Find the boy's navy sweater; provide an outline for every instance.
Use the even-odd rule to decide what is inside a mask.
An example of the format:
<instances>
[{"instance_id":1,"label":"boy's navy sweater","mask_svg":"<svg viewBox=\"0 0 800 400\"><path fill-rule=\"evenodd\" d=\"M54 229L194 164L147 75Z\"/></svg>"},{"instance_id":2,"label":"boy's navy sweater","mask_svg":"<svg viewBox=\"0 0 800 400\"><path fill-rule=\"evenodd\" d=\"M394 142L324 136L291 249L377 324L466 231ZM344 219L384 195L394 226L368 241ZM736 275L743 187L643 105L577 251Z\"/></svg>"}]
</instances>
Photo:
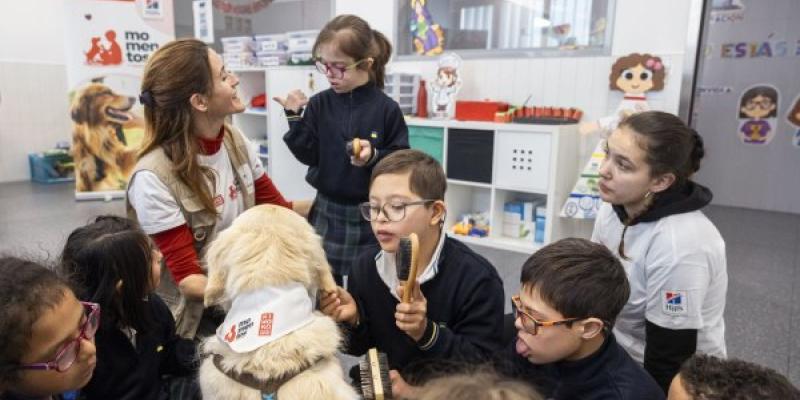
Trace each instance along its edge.
<instances>
[{"instance_id":1,"label":"boy's navy sweater","mask_svg":"<svg viewBox=\"0 0 800 400\"><path fill-rule=\"evenodd\" d=\"M598 351L586 358L575 361L563 361L542 365L535 365L515 352L515 341L505 353L506 358L498 362L500 370L506 374L533 384L547 399L604 400L608 399L625 400L657 400L666 398L664 393L652 377L635 361L627 353L616 341L614 335L610 334Z\"/></svg>"},{"instance_id":2,"label":"boy's navy sweater","mask_svg":"<svg viewBox=\"0 0 800 400\"><path fill-rule=\"evenodd\" d=\"M377 245L363 254L349 276L348 287L358 306L360 322L356 328L347 329L348 339L346 351L353 355L362 355L372 346L387 354L390 367L399 370L405 379L414 382L421 382L445 361L458 362L471 362L488 359L491 354L502 348L502 327L504 304L504 295L502 282L493 266L485 259L457 240L446 237L438 262L438 272L433 279L421 284L421 290L427 301L427 319L439 325L438 335L433 345L426 350L422 350L407 334L396 326L395 309L399 301L389 292L397 289L387 287L377 272L375 257L380 250Z\"/></svg>"},{"instance_id":3,"label":"boy's navy sweater","mask_svg":"<svg viewBox=\"0 0 800 400\"><path fill-rule=\"evenodd\" d=\"M398 104L370 82L347 93L336 93L330 88L311 97L301 119L289 121L290 128L283 138L289 149L300 162L309 166L305 179L320 193L341 203L352 204L367 201L370 176L375 163L393 151L409 148L408 131L404 118ZM377 153L365 167L354 167L346 150L346 143L356 137L369 141Z\"/></svg>"},{"instance_id":4,"label":"boy's navy sweater","mask_svg":"<svg viewBox=\"0 0 800 400\"><path fill-rule=\"evenodd\" d=\"M180 338L175 333L175 321L170 311L161 298L154 294L149 297L150 311L154 321L152 329L146 333L136 335L136 348L120 329L102 324L95 337L95 343L97 350L97 362L92 379L81 391L80 399L151 400L168 399L168 393L162 383L162 375L187 375L195 372L199 362L195 342Z\"/></svg>"}]
</instances>

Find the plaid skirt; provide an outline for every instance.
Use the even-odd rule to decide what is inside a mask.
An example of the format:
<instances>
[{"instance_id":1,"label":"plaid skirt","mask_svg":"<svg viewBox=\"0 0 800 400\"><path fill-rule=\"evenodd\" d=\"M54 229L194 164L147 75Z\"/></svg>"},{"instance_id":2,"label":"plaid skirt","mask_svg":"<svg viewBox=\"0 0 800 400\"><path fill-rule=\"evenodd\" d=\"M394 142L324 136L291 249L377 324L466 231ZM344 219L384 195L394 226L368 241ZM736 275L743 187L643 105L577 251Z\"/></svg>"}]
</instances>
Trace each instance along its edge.
<instances>
[{"instance_id":1,"label":"plaid skirt","mask_svg":"<svg viewBox=\"0 0 800 400\"><path fill-rule=\"evenodd\" d=\"M337 202L323 195L318 193L309 214L309 221L323 240L323 247L334 274L341 276L349 275L351 266L355 263L359 255L370 246L377 243L369 222L361 216L358 205L350 205Z\"/></svg>"}]
</instances>

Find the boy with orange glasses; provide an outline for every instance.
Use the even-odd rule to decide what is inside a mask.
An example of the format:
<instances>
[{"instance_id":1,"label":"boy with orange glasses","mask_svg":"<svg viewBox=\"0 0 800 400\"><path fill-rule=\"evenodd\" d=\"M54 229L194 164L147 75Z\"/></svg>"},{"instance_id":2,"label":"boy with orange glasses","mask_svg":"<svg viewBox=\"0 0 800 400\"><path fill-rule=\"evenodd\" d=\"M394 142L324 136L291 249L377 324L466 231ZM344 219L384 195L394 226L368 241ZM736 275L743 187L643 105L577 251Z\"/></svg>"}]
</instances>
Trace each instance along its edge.
<instances>
[{"instance_id":1,"label":"boy with orange glasses","mask_svg":"<svg viewBox=\"0 0 800 400\"><path fill-rule=\"evenodd\" d=\"M611 330L614 320L627 301L630 291L626 274L619 260L604 246L582 239L569 238L561 240L544 247L529 258L522 267L520 295L512 297L515 307L515 326L518 331L513 355L499 366L506 372L536 384L547 399L664 399L664 393L649 374L618 345Z\"/></svg>"}]
</instances>

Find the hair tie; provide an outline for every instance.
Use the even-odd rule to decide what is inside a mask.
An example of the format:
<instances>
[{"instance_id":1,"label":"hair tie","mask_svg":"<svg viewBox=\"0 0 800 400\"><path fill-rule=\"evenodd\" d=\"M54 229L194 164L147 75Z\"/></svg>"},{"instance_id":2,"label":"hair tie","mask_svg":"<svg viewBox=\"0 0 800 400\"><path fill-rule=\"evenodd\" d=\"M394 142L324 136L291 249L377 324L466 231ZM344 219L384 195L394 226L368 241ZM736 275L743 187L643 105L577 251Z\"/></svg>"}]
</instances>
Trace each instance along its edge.
<instances>
[{"instance_id":1,"label":"hair tie","mask_svg":"<svg viewBox=\"0 0 800 400\"><path fill-rule=\"evenodd\" d=\"M153 96L151 91L147 90L145 90L140 94L139 99L140 103L145 106L150 107L154 107L155 103Z\"/></svg>"},{"instance_id":2,"label":"hair tie","mask_svg":"<svg viewBox=\"0 0 800 400\"><path fill-rule=\"evenodd\" d=\"M655 71L659 71L663 68L663 64L655 58L651 58L647 60L646 59L645 65L646 67L651 69Z\"/></svg>"}]
</instances>

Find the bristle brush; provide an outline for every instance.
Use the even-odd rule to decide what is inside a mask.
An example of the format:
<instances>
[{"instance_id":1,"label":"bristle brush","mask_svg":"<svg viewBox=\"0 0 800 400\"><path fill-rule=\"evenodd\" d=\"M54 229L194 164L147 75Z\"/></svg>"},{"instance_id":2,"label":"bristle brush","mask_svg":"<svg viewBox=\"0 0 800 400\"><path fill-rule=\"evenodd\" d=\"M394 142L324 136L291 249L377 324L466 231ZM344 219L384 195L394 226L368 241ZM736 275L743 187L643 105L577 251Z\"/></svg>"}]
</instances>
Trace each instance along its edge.
<instances>
[{"instance_id":1,"label":"bristle brush","mask_svg":"<svg viewBox=\"0 0 800 400\"><path fill-rule=\"evenodd\" d=\"M402 302L406 303L410 302L412 292L417 275L417 261L419 245L418 237L414 232L407 237L400 238L400 242L398 248L396 258L396 266L398 279L404 287Z\"/></svg>"},{"instance_id":2,"label":"bristle brush","mask_svg":"<svg viewBox=\"0 0 800 400\"><path fill-rule=\"evenodd\" d=\"M364 398L370 400L377 400L392 399L391 382L389 376L389 368L387 354L378 352L376 348L370 348L364 358L359 361L360 379L360 384Z\"/></svg>"}]
</instances>

